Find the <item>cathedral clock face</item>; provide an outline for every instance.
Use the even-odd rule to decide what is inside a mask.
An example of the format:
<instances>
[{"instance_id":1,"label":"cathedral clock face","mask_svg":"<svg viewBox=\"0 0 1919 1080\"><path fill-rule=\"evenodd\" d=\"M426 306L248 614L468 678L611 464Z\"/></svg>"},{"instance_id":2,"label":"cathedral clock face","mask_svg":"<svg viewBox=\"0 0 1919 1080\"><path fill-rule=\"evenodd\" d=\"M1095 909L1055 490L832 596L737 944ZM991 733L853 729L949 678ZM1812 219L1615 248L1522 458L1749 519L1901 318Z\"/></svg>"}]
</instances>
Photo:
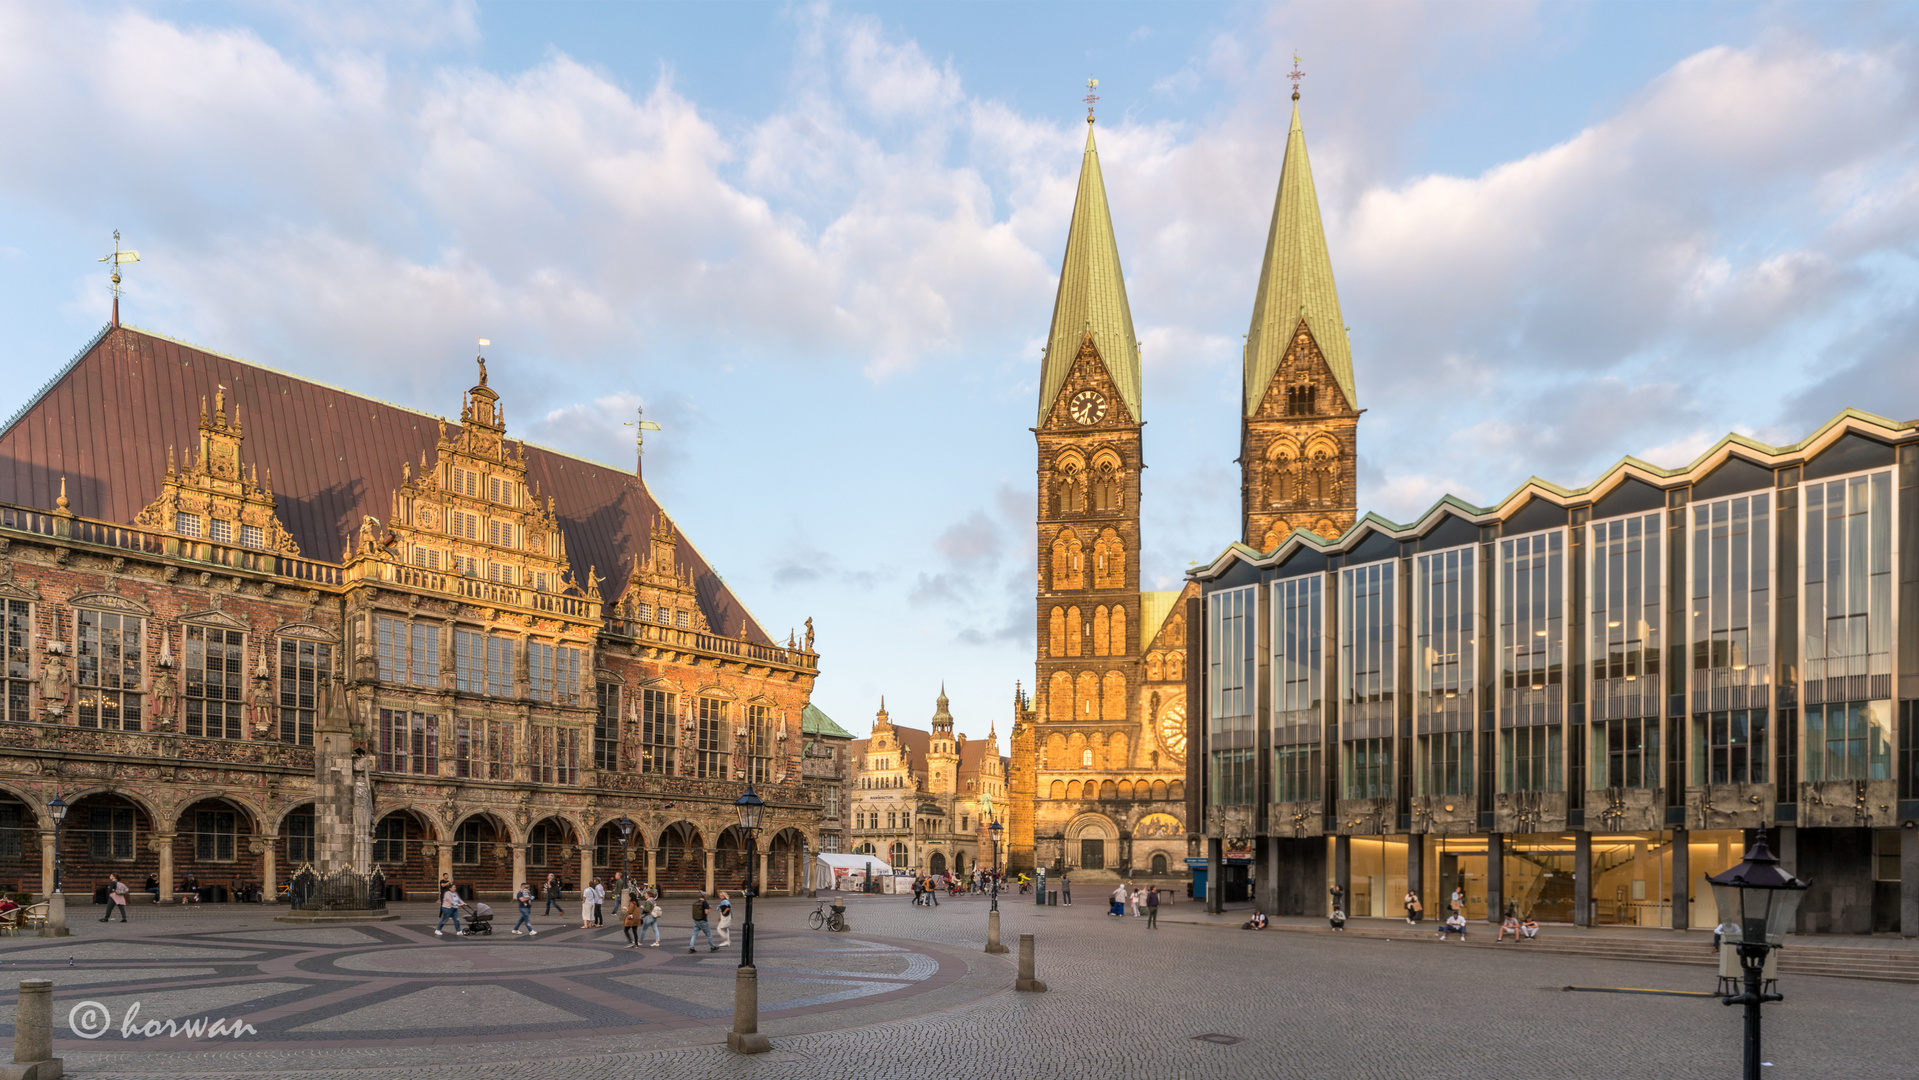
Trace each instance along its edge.
<instances>
[{"instance_id":1,"label":"cathedral clock face","mask_svg":"<svg viewBox=\"0 0 1919 1080\"><path fill-rule=\"evenodd\" d=\"M1091 425L1099 422L1104 416L1107 407L1105 400L1101 394L1093 390L1083 390L1072 399L1069 405L1069 414L1074 421L1083 425Z\"/></svg>"},{"instance_id":2,"label":"cathedral clock face","mask_svg":"<svg viewBox=\"0 0 1919 1080\"><path fill-rule=\"evenodd\" d=\"M1162 713L1158 722L1158 737L1163 746L1172 754L1183 755L1186 746L1185 709L1184 702L1180 701L1169 705Z\"/></svg>"}]
</instances>

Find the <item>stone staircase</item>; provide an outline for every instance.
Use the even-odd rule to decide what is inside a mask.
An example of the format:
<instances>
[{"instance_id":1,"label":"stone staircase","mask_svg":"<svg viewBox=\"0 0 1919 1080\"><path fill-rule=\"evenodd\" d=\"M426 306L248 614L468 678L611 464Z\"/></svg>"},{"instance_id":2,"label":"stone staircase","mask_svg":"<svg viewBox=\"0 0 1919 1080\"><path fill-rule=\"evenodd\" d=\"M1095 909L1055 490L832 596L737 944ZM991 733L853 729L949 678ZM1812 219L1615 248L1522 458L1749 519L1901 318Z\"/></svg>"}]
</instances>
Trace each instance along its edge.
<instances>
[{"instance_id":1,"label":"stone staircase","mask_svg":"<svg viewBox=\"0 0 1919 1080\"><path fill-rule=\"evenodd\" d=\"M1495 943L1497 928L1475 922L1466 942L1442 942L1447 947L1495 948L1626 961L1717 967L1717 958L1706 935L1675 935L1670 939L1595 931L1556 933L1554 927L1543 928L1539 938L1525 943ZM1919 948L1899 946L1877 947L1828 944L1816 938L1796 937L1788 940L1779 957L1778 968L1780 975L1803 975L1911 983L1919 983ZM1420 927L1349 925L1344 936L1441 945L1428 921ZM1272 923L1271 930L1329 934L1324 924Z\"/></svg>"}]
</instances>

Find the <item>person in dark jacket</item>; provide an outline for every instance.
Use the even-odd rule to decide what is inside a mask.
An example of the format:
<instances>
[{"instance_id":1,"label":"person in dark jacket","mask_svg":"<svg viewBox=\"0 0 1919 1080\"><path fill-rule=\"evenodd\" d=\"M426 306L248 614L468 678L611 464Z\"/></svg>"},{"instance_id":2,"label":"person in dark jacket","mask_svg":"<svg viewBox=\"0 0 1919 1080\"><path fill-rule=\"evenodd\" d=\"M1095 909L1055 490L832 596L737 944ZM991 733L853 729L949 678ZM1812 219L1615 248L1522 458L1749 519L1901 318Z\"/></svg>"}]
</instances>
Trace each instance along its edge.
<instances>
[{"instance_id":1,"label":"person in dark jacket","mask_svg":"<svg viewBox=\"0 0 1919 1080\"><path fill-rule=\"evenodd\" d=\"M693 932L689 941L689 953L697 953L696 945L701 935L705 934L710 952L717 951L709 920L710 908L705 894L701 893L692 904Z\"/></svg>"}]
</instances>

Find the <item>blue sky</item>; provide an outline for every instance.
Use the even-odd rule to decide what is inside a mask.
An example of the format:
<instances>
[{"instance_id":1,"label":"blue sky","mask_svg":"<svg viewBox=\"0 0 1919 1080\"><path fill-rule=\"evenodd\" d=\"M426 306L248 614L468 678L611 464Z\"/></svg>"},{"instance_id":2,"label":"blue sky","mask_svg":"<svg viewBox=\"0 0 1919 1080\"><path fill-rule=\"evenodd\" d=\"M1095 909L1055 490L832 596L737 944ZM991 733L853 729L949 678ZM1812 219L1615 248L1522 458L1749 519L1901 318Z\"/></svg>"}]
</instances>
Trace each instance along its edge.
<instances>
[{"instance_id":1,"label":"blue sky","mask_svg":"<svg viewBox=\"0 0 1919 1080\"><path fill-rule=\"evenodd\" d=\"M1082 81L1099 76L1102 161L1146 365L1146 586L1167 589L1235 535L1238 362L1283 150L1292 53L1305 57L1303 114L1363 400L1361 506L1403 521L1446 492L1486 503L1533 475L1577 485L1626 453L1681 465L1730 429L1790 442L1846 404L1901 418L1919 416L1919 92L1911 5L1515 4L15 4L0 0L0 314L0 408L10 413L100 326L108 303L98 263L117 227L145 260L127 273L126 321L421 409L450 414L471 378L471 340L483 335L516 434L617 466L631 463L630 411L642 401L666 429L649 441L646 475L671 512L762 621L779 630L814 617L825 667L815 701L860 732L884 694L899 721L923 724L943 680L963 731L1007 730L1013 680L1032 678L1033 398L1083 136Z\"/></svg>"}]
</instances>

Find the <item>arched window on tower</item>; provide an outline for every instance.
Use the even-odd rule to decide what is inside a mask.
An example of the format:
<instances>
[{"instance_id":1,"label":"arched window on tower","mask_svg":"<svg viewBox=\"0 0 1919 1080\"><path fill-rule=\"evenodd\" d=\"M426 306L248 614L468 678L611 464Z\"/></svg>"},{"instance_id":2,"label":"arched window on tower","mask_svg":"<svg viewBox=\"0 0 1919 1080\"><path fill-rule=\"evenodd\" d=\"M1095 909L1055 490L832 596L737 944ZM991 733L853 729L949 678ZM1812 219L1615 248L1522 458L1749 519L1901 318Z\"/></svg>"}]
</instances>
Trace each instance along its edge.
<instances>
[{"instance_id":1,"label":"arched window on tower","mask_svg":"<svg viewBox=\"0 0 1919 1080\"><path fill-rule=\"evenodd\" d=\"M1107 720L1126 720L1126 680L1122 673L1115 671L1107 673L1102 681L1102 691L1103 705L1100 718Z\"/></svg>"},{"instance_id":2,"label":"arched window on tower","mask_svg":"<svg viewBox=\"0 0 1919 1080\"><path fill-rule=\"evenodd\" d=\"M1122 507L1118 469L1115 463L1108 461L1098 464L1092 476L1091 483L1094 511L1100 513L1117 513Z\"/></svg>"},{"instance_id":3,"label":"arched window on tower","mask_svg":"<svg viewBox=\"0 0 1919 1080\"><path fill-rule=\"evenodd\" d=\"M1065 656L1066 620L1063 608L1055 606L1050 613L1048 638L1049 644L1049 655L1055 657Z\"/></svg>"},{"instance_id":4,"label":"arched window on tower","mask_svg":"<svg viewBox=\"0 0 1919 1080\"><path fill-rule=\"evenodd\" d=\"M1124 542L1115 530L1109 528L1102 531L1095 544L1094 588L1103 589L1124 588L1126 576L1126 552Z\"/></svg>"},{"instance_id":5,"label":"arched window on tower","mask_svg":"<svg viewBox=\"0 0 1919 1080\"><path fill-rule=\"evenodd\" d=\"M1085 479L1077 463L1068 463L1061 468L1057 488L1056 506L1060 514L1084 512L1085 507Z\"/></svg>"},{"instance_id":6,"label":"arched window on tower","mask_svg":"<svg viewBox=\"0 0 1919 1080\"><path fill-rule=\"evenodd\" d=\"M1166 657L1166 680L1171 681L1180 681L1184 679L1184 654L1180 652L1169 652Z\"/></svg>"},{"instance_id":7,"label":"arched window on tower","mask_svg":"<svg viewBox=\"0 0 1919 1080\"><path fill-rule=\"evenodd\" d=\"M1110 627L1110 655L1119 656L1126 655L1129 650L1129 644L1127 636L1126 611L1123 606L1116 606L1111 610Z\"/></svg>"},{"instance_id":8,"label":"arched window on tower","mask_svg":"<svg viewBox=\"0 0 1919 1080\"><path fill-rule=\"evenodd\" d=\"M1076 590L1084 587L1084 552L1082 541L1069 529L1061 532L1052 545L1052 585L1055 590Z\"/></svg>"},{"instance_id":9,"label":"arched window on tower","mask_svg":"<svg viewBox=\"0 0 1919 1080\"><path fill-rule=\"evenodd\" d=\"M1074 718L1080 720L1094 720L1099 718L1099 699L1100 687L1099 676L1091 672L1081 672L1076 681Z\"/></svg>"},{"instance_id":10,"label":"arched window on tower","mask_svg":"<svg viewBox=\"0 0 1919 1080\"><path fill-rule=\"evenodd\" d=\"M1286 411L1288 416L1308 416L1316 414L1316 387L1309 385L1296 385L1287 387L1287 396Z\"/></svg>"},{"instance_id":11,"label":"arched window on tower","mask_svg":"<svg viewBox=\"0 0 1919 1080\"><path fill-rule=\"evenodd\" d=\"M1075 606L1068 609L1065 616L1065 633L1066 655L1072 657L1082 656L1083 646L1083 623L1081 609Z\"/></svg>"},{"instance_id":12,"label":"arched window on tower","mask_svg":"<svg viewBox=\"0 0 1919 1080\"><path fill-rule=\"evenodd\" d=\"M1095 609L1093 619L1093 656L1103 656L1110 655L1109 618L1108 609L1102 604Z\"/></svg>"},{"instance_id":13,"label":"arched window on tower","mask_svg":"<svg viewBox=\"0 0 1919 1080\"><path fill-rule=\"evenodd\" d=\"M1161 653L1153 652L1147 655L1145 662L1145 676L1148 681L1158 681L1162 678L1163 670Z\"/></svg>"},{"instance_id":14,"label":"arched window on tower","mask_svg":"<svg viewBox=\"0 0 1919 1080\"><path fill-rule=\"evenodd\" d=\"M1069 721L1075 718L1074 686L1072 676L1065 672L1055 672L1050 677L1048 691L1047 712L1050 720L1057 722Z\"/></svg>"}]
</instances>

